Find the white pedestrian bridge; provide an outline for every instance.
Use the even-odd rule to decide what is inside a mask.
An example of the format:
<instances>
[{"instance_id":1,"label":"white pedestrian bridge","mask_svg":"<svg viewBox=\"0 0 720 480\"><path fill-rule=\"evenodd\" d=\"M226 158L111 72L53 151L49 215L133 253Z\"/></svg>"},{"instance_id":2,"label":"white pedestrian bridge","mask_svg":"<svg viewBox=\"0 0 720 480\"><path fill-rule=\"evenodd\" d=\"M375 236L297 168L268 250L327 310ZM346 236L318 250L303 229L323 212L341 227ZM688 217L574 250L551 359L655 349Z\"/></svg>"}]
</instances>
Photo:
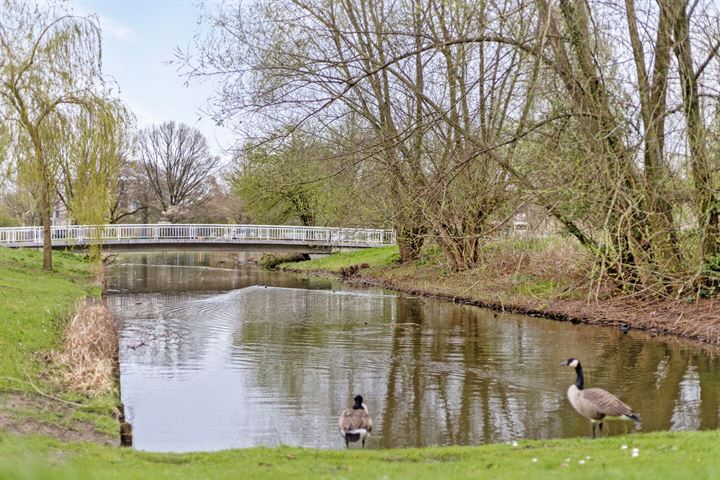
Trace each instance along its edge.
<instances>
[{"instance_id":1,"label":"white pedestrian bridge","mask_svg":"<svg viewBox=\"0 0 720 480\"><path fill-rule=\"evenodd\" d=\"M100 245L105 250L114 251L202 250L249 251L263 252L276 251L322 253L344 248L363 248L393 245L396 239L395 232L389 229L381 229L262 225L216 224L178 224L160 223L151 224L68 225L51 227L52 245L54 249L85 249L94 244ZM0 246L19 248L38 248L43 246L43 231L41 226L0 228Z\"/></svg>"}]
</instances>

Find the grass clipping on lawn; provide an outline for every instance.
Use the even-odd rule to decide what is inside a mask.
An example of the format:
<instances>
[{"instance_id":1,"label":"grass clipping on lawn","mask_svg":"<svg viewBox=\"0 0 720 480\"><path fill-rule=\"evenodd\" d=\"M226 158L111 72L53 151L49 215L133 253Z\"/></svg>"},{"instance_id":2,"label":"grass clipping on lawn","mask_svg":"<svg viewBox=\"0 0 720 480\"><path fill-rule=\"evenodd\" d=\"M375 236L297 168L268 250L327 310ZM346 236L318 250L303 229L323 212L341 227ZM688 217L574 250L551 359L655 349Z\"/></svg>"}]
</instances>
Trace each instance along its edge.
<instances>
[{"instance_id":1,"label":"grass clipping on lawn","mask_svg":"<svg viewBox=\"0 0 720 480\"><path fill-rule=\"evenodd\" d=\"M118 352L118 337L115 322L105 304L98 300L90 300L86 299L79 303L74 316L66 327L62 351L58 357L58 362L66 367L62 381L66 387L76 392L92 396L112 391L114 387Z\"/></svg>"}]
</instances>

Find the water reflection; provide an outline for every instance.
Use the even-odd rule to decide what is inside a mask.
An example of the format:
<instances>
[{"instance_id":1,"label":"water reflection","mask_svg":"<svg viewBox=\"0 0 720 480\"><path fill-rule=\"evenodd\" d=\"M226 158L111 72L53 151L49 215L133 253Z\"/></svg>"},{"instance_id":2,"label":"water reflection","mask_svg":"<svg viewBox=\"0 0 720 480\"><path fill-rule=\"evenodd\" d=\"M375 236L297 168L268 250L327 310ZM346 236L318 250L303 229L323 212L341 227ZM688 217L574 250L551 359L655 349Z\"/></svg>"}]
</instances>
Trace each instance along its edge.
<instances>
[{"instance_id":1,"label":"water reflection","mask_svg":"<svg viewBox=\"0 0 720 480\"><path fill-rule=\"evenodd\" d=\"M714 355L677 341L656 340L636 332L625 335L615 330L580 326L517 315L500 315L480 309L402 296L376 289L356 290L325 280L268 272L245 265L234 269L228 261L210 269L217 260L187 256L179 260L173 255L174 266L157 266L164 258L123 257L110 276L114 288L128 293L108 297L121 323L121 388L129 419L134 424L137 449L187 451L286 443L321 448L344 448L336 426L337 416L356 393L363 393L376 425L369 447L389 447L487 443L515 439L588 435L589 423L574 412L565 397L565 390L574 380L574 372L557 364L570 356L581 357L589 386L601 386L618 395L643 416L642 431L718 428L720 363ZM611 426L611 432L623 432L623 427ZM178 268L183 262L192 268Z\"/></svg>"}]
</instances>

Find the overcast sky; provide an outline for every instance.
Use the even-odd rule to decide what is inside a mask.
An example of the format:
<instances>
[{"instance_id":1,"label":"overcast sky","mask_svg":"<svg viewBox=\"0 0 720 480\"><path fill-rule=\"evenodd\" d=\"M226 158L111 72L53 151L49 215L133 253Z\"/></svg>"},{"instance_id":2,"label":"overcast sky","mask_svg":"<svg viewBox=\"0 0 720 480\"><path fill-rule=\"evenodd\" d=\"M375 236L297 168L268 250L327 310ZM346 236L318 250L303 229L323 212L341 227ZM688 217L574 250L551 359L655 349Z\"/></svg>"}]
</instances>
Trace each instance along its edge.
<instances>
[{"instance_id":1,"label":"overcast sky","mask_svg":"<svg viewBox=\"0 0 720 480\"><path fill-rule=\"evenodd\" d=\"M212 85L194 83L189 86L184 86L184 80L176 73L176 67L164 63L172 59L176 47L186 48L195 32L199 9L192 0L71 0L70 4L77 14L98 14L103 32L103 61L106 75L114 78L120 89L120 96L135 114L140 127L155 123L172 120L189 124L201 130L207 138L212 152L218 154L231 145L234 138L230 130L215 125L209 117L201 112L212 92Z\"/></svg>"}]
</instances>

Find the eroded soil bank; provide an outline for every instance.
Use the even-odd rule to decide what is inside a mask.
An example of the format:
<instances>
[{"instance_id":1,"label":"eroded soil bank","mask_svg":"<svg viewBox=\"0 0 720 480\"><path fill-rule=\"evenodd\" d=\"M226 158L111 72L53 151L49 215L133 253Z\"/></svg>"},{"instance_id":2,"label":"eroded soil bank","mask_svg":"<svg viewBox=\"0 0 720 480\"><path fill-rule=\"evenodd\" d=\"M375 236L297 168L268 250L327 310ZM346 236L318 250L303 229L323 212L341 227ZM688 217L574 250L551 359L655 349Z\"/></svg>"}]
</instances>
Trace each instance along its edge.
<instances>
[{"instance_id":1,"label":"eroded soil bank","mask_svg":"<svg viewBox=\"0 0 720 480\"><path fill-rule=\"evenodd\" d=\"M652 301L628 297L618 297L594 300L571 300L557 299L544 302L532 301L505 304L507 303L454 294L441 287L436 289L421 289L415 288L411 279L401 281L379 277L360 275L347 280L356 284L378 286L418 296L440 298L460 304L466 304L501 311L525 314L570 322L610 326L644 330L657 334L672 335L713 345L720 346L720 301L701 299L691 303L680 301L658 300ZM338 276L330 271L323 273Z\"/></svg>"},{"instance_id":2,"label":"eroded soil bank","mask_svg":"<svg viewBox=\"0 0 720 480\"><path fill-rule=\"evenodd\" d=\"M62 402L36 394L11 392L2 392L0 396L0 429L25 435L45 435L65 442L88 441L105 445L118 445L117 436L101 430L91 421L80 419L83 407Z\"/></svg>"}]
</instances>

